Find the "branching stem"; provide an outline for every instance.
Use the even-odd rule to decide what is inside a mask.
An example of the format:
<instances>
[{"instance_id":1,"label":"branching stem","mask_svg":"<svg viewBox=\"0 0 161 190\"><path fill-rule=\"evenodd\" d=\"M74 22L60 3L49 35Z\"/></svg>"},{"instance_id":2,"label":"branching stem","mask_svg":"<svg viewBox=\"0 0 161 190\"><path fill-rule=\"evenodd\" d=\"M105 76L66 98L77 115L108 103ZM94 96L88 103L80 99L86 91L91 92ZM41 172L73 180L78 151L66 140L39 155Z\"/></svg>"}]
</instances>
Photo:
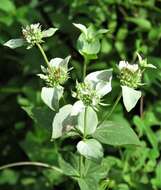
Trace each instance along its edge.
<instances>
[{"instance_id":1,"label":"branching stem","mask_svg":"<svg viewBox=\"0 0 161 190\"><path fill-rule=\"evenodd\" d=\"M122 96L122 93L120 93L115 102L110 112L106 113L105 115L98 125L98 126L102 124L105 120L109 118L112 114L120 100Z\"/></svg>"}]
</instances>

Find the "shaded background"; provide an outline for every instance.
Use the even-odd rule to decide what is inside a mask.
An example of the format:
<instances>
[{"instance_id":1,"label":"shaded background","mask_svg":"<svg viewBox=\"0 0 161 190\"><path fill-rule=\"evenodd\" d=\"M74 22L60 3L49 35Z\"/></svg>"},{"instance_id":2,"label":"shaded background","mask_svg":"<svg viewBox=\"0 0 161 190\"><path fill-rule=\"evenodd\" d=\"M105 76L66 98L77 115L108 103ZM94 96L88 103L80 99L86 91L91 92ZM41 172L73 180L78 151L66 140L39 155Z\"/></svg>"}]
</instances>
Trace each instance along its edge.
<instances>
[{"instance_id":1,"label":"shaded background","mask_svg":"<svg viewBox=\"0 0 161 190\"><path fill-rule=\"evenodd\" d=\"M86 72L113 67L115 69L120 59L134 60L136 51L140 52L143 56L147 57L149 62L155 65L158 69L153 71L149 70L144 76L144 82L147 84L143 87L144 101L144 117L141 121L139 114L140 104L131 112L127 114L120 103L112 117L126 125L131 125L139 135L141 140L145 142L145 147L139 150L127 149L122 148L121 152L116 148L105 146L105 156L112 156L113 160L109 174L110 178L116 185L116 190L132 190L157 189L161 188L161 165L159 152L161 148L161 56L161 0L84 0L0 0L0 165L21 161L40 161L56 165L59 154L63 154L66 158L69 151L74 152L75 148L71 144L75 143L76 139L58 140L56 143L50 142L51 132L51 125L53 114L42 102L40 98L40 90L43 84L36 75L40 70L40 64L45 64L42 58L36 47L29 50L23 48L19 48L14 51L2 46L4 42L21 35L21 27L28 24L40 22L44 29L52 26L60 28L53 37L48 39L44 45L45 50L50 58L57 57L64 57L70 54L72 57L70 64L74 69L71 73L71 77L65 87L67 91L65 95L66 102L74 102L70 97L70 90L74 86L76 78L81 78L82 65L83 59L76 49L76 41L80 32L72 25L73 22L87 25L92 24L98 29L102 28L109 29L109 33L102 38L101 43L102 47L98 59L91 62ZM16 168L0 171L0 189L6 190L19 189L45 190L78 189L77 185L68 178L50 170L30 166ZM113 92L104 99L109 103L116 98L119 92L119 83L117 77L117 73L114 73L113 88ZM120 188L119 184L125 184Z\"/></svg>"}]
</instances>

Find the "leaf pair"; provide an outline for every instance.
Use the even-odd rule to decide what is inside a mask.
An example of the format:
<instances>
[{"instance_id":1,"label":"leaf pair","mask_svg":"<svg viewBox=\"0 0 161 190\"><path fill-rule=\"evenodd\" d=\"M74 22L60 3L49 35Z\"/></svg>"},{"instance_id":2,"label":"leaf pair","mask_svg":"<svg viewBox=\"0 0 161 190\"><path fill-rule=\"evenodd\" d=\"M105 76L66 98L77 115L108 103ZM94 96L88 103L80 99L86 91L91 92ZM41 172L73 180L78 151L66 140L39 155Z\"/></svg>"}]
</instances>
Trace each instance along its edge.
<instances>
[{"instance_id":1,"label":"leaf pair","mask_svg":"<svg viewBox=\"0 0 161 190\"><path fill-rule=\"evenodd\" d=\"M96 31L95 30L93 27L93 26L86 28L87 27L81 24L78 24L74 23L75 28L76 27L82 32L78 39L77 44L77 48L81 55L82 54L85 58L86 56L89 60L92 59L96 59L101 47L100 41L99 37L104 33L106 33L109 31L105 29L103 29Z\"/></svg>"}]
</instances>

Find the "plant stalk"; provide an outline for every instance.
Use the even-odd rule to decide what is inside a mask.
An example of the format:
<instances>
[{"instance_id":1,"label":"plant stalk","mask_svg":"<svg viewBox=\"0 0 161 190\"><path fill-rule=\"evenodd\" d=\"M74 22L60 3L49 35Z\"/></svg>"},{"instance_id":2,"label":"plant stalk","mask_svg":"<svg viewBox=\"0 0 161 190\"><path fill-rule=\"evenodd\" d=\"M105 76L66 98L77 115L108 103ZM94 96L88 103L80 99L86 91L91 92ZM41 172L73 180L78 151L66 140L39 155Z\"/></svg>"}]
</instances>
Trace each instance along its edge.
<instances>
[{"instance_id":1,"label":"plant stalk","mask_svg":"<svg viewBox=\"0 0 161 190\"><path fill-rule=\"evenodd\" d=\"M9 164L8 164L1 166L0 165L0 170L1 170L13 167L22 166L28 165L29 166L34 166L47 168L52 169L60 173L63 173L63 171L59 168L55 166L50 165L45 163L37 162L33 162L26 161L22 162L17 162Z\"/></svg>"},{"instance_id":2,"label":"plant stalk","mask_svg":"<svg viewBox=\"0 0 161 190\"><path fill-rule=\"evenodd\" d=\"M86 127L87 113L87 107L85 107L84 120L84 131L83 138L85 141L86 135Z\"/></svg>"},{"instance_id":3,"label":"plant stalk","mask_svg":"<svg viewBox=\"0 0 161 190\"><path fill-rule=\"evenodd\" d=\"M50 66L49 61L41 45L37 43L38 44L36 44L40 51L49 69L50 69Z\"/></svg>"},{"instance_id":4,"label":"plant stalk","mask_svg":"<svg viewBox=\"0 0 161 190\"><path fill-rule=\"evenodd\" d=\"M83 72L83 82L84 80L84 79L86 75L87 66L89 62L88 58L85 57L84 59Z\"/></svg>"},{"instance_id":5,"label":"plant stalk","mask_svg":"<svg viewBox=\"0 0 161 190\"><path fill-rule=\"evenodd\" d=\"M111 110L111 111L106 114L105 115L98 125L98 126L102 124L105 120L109 118L112 114L120 100L122 96L122 93L120 93L115 102Z\"/></svg>"},{"instance_id":6,"label":"plant stalk","mask_svg":"<svg viewBox=\"0 0 161 190\"><path fill-rule=\"evenodd\" d=\"M83 177L83 172L82 171L84 162L84 158L83 155L80 154L79 165L80 177ZM85 56L84 60L83 71L83 82L84 80L84 79L86 75L87 65L89 61ZM85 108L84 119L84 127L83 140L85 140L86 136L86 122L87 112L87 108Z\"/></svg>"}]
</instances>

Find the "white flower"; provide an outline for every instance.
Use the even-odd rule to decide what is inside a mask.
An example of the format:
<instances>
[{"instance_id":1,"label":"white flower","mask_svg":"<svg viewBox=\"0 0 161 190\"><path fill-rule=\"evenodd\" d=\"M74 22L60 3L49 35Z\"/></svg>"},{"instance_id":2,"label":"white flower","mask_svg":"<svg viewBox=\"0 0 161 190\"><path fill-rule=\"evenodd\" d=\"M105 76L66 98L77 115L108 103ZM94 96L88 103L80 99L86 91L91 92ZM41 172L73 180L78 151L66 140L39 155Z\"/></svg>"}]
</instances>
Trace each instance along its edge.
<instances>
[{"instance_id":1,"label":"white flower","mask_svg":"<svg viewBox=\"0 0 161 190\"><path fill-rule=\"evenodd\" d=\"M119 64L119 70L121 71L123 69L127 69L134 73L135 72L139 69L139 68L138 64L130 64L126 61L120 61Z\"/></svg>"}]
</instances>

